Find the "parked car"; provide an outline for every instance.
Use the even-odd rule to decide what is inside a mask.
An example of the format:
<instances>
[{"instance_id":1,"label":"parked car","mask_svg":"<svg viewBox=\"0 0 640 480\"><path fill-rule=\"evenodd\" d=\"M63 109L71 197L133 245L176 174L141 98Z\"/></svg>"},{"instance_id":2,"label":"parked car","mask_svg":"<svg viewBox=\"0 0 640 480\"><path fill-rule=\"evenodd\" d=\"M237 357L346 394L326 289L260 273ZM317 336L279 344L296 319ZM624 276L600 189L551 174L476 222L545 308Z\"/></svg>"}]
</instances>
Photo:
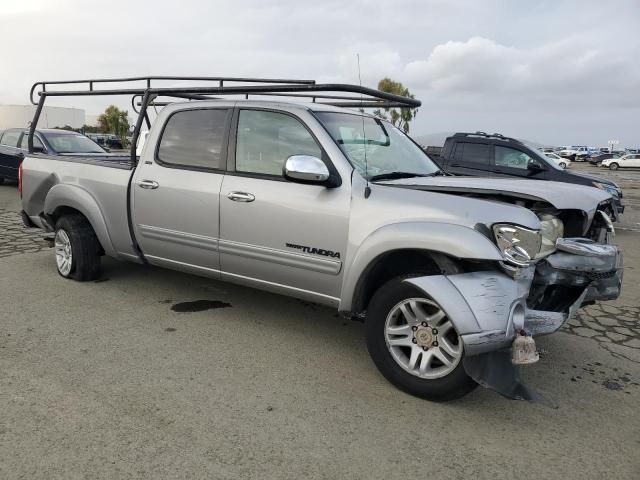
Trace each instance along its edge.
<instances>
[{"instance_id":1,"label":"parked car","mask_svg":"<svg viewBox=\"0 0 640 480\"><path fill-rule=\"evenodd\" d=\"M73 155L77 154L90 155L105 155L107 152L94 142L85 136L76 132L57 129L40 129L34 134L34 151L51 155ZM5 180L17 180L19 166L28 150L28 130L21 129L9 129L0 134L0 184Z\"/></svg>"},{"instance_id":2,"label":"parked car","mask_svg":"<svg viewBox=\"0 0 640 480\"><path fill-rule=\"evenodd\" d=\"M611 170L616 170L619 168L630 168L628 167L636 168L640 167L640 154L629 154L618 158L612 158L602 161L601 166L607 168Z\"/></svg>"},{"instance_id":3,"label":"parked car","mask_svg":"<svg viewBox=\"0 0 640 480\"><path fill-rule=\"evenodd\" d=\"M589 164L598 166L602 161L609 159L615 158L619 158L620 155L616 153L598 153L591 155L588 160Z\"/></svg>"},{"instance_id":4,"label":"parked car","mask_svg":"<svg viewBox=\"0 0 640 480\"><path fill-rule=\"evenodd\" d=\"M101 255L180 270L255 287L332 306L346 316L364 320L367 347L376 366L388 380L413 395L442 401L467 394L479 381L512 396L527 398L512 365L512 355L499 353L514 343L518 349L524 341L523 330L535 336L554 332L585 303L618 297L621 281L621 257L616 247L606 243L613 228L605 210L612 200L606 191L575 185L508 179L477 179L444 176L422 149L393 124L361 112L320 104L221 99L168 104L152 126L139 160L133 157L129 166L83 157L74 158L28 155L22 165L21 191L24 223L55 232L55 264L61 277L85 282L99 276ZM357 86L337 86L349 92L386 95ZM394 101L417 107L417 101L394 96ZM153 92L168 97L173 90L156 88ZM528 350L528 361L535 361L535 350ZM515 351L515 362L522 362L521 350ZM225 93L225 88L215 87L216 97Z\"/></svg>"},{"instance_id":5,"label":"parked car","mask_svg":"<svg viewBox=\"0 0 640 480\"><path fill-rule=\"evenodd\" d=\"M611 212L612 217L616 219L617 215L624 212L623 196L622 191L618 185L608 179L591 175L564 170L554 161L549 159L534 149L516 139L497 134L487 134L483 132L474 133L458 133L446 139L441 156L433 158L445 172L456 175L491 177L518 177L537 180L554 181L595 187L606 191L614 197L617 212Z\"/></svg>"},{"instance_id":6,"label":"parked car","mask_svg":"<svg viewBox=\"0 0 640 480\"><path fill-rule=\"evenodd\" d=\"M552 152L544 152L544 156L550 159L556 163L560 168L565 169L569 167L572 161L568 158L561 157L558 155Z\"/></svg>"},{"instance_id":7,"label":"parked car","mask_svg":"<svg viewBox=\"0 0 640 480\"><path fill-rule=\"evenodd\" d=\"M565 147L556 153L562 157L568 158L573 161L582 161L589 154L589 150L587 146L573 146L569 147Z\"/></svg>"}]
</instances>

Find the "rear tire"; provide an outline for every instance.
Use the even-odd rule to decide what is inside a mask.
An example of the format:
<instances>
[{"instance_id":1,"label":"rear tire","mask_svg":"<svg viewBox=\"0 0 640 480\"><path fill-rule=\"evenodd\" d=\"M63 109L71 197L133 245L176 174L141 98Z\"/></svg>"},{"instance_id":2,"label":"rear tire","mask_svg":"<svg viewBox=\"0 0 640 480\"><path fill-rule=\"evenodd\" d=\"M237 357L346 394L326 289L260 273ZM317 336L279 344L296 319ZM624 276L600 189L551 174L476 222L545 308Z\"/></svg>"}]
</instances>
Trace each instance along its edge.
<instances>
[{"instance_id":1,"label":"rear tire","mask_svg":"<svg viewBox=\"0 0 640 480\"><path fill-rule=\"evenodd\" d=\"M55 229L54 245L56 258L56 264L58 272L61 276L79 281L86 281L95 280L100 275L100 245L93 229L87 220L81 215L65 215L56 222Z\"/></svg>"},{"instance_id":2,"label":"rear tire","mask_svg":"<svg viewBox=\"0 0 640 480\"><path fill-rule=\"evenodd\" d=\"M612 163L609 165L609 169L611 170L615 170L614 171L618 169L619 167L620 166L616 163Z\"/></svg>"},{"instance_id":3,"label":"rear tire","mask_svg":"<svg viewBox=\"0 0 640 480\"><path fill-rule=\"evenodd\" d=\"M462 341L446 315L435 301L413 286L403 281L406 277L399 277L386 283L375 293L368 306L365 324L366 343L370 356L383 376L390 382L407 393L425 399L436 401L447 401L462 397L478 386L466 373L463 366L464 351ZM405 313L409 305L409 314ZM442 362L440 358L447 360Z\"/></svg>"}]
</instances>

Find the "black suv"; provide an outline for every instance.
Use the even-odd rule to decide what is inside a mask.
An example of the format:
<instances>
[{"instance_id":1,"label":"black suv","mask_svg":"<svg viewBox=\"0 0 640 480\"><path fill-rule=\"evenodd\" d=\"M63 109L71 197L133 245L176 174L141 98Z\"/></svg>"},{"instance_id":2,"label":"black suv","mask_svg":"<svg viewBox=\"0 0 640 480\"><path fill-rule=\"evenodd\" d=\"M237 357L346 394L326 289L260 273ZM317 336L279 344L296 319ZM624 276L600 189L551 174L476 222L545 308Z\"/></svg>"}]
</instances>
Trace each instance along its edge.
<instances>
[{"instance_id":1,"label":"black suv","mask_svg":"<svg viewBox=\"0 0 640 480\"><path fill-rule=\"evenodd\" d=\"M490 177L497 176L507 176L541 180L548 180L590 186L605 190L613 196L619 213L623 213L624 209L622 202L622 191L615 183L605 178L569 172L556 165L554 161L546 157L540 152L513 138L506 137L500 134L489 134L482 132L473 133L457 133L446 139L441 155L431 157L445 172L455 175L480 176Z\"/></svg>"}]
</instances>

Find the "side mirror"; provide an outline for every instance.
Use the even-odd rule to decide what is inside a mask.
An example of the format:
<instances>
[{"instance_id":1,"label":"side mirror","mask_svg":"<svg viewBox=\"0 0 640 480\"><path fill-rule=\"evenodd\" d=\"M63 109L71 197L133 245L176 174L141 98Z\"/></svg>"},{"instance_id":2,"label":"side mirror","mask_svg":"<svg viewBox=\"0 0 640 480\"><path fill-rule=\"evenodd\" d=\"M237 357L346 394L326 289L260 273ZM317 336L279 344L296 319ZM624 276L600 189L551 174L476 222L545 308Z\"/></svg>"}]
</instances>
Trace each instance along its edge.
<instances>
[{"instance_id":1,"label":"side mirror","mask_svg":"<svg viewBox=\"0 0 640 480\"><path fill-rule=\"evenodd\" d=\"M330 173L327 167L323 161L316 157L307 155L293 155L286 160L283 171L283 176L287 179L296 182L314 184L324 184L330 179Z\"/></svg>"},{"instance_id":2,"label":"side mirror","mask_svg":"<svg viewBox=\"0 0 640 480\"><path fill-rule=\"evenodd\" d=\"M34 154L35 153L45 153L45 150L43 146L38 145L34 145L32 150Z\"/></svg>"},{"instance_id":3,"label":"side mirror","mask_svg":"<svg viewBox=\"0 0 640 480\"><path fill-rule=\"evenodd\" d=\"M539 162L534 160L528 163L527 168L528 170L533 172L537 172L545 170L544 166Z\"/></svg>"}]
</instances>

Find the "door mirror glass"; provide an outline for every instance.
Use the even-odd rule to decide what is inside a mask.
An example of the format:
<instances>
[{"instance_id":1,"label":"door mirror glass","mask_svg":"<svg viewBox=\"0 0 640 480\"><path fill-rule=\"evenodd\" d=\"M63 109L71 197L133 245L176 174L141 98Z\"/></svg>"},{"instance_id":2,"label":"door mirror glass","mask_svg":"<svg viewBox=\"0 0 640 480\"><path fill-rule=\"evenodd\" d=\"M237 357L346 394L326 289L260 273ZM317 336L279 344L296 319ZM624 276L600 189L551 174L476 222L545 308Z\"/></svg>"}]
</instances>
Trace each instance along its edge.
<instances>
[{"instance_id":1,"label":"door mirror glass","mask_svg":"<svg viewBox=\"0 0 640 480\"><path fill-rule=\"evenodd\" d=\"M331 174L324 162L315 156L305 155L294 155L287 158L283 171L283 174L286 179L293 181L304 183L321 184L328 181Z\"/></svg>"},{"instance_id":2,"label":"door mirror glass","mask_svg":"<svg viewBox=\"0 0 640 480\"><path fill-rule=\"evenodd\" d=\"M45 153L45 150L43 146L41 145L36 145L34 144L32 149L33 153Z\"/></svg>"}]
</instances>

